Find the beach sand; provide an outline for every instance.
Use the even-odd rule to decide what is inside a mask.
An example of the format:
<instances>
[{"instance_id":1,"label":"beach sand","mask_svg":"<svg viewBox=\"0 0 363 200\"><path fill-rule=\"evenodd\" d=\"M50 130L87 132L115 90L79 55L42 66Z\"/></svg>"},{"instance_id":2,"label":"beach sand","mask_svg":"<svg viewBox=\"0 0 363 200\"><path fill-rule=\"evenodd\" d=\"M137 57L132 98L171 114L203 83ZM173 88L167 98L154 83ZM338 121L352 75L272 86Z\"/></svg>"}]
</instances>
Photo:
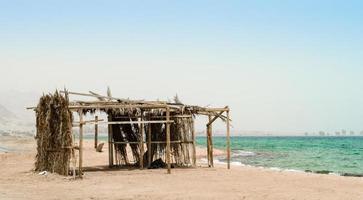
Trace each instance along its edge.
<instances>
[{"instance_id":1,"label":"beach sand","mask_svg":"<svg viewBox=\"0 0 363 200\"><path fill-rule=\"evenodd\" d=\"M179 169L172 169L172 174L168 175L165 169L145 170L106 170L108 161L107 146L102 153L96 153L93 148L93 141L86 141L84 158L85 166L98 166L98 170L86 171L83 179L73 180L69 177L65 177L53 174L43 175L32 172L35 154L35 145L33 139L15 138L6 138L2 137L0 143L8 148L22 146L22 151L7 153L0 153L0 199L27 199L31 200L48 199L167 199L242 199L265 200L271 199L278 200L292 199L297 200L303 199L320 200L363 200L363 178L315 174L299 172L277 171L252 167L232 166L231 170L227 170L225 165L217 165L213 168L208 168L200 161L197 168ZM198 147L198 157L202 158L205 154L205 149ZM223 151L214 150L218 154L223 154Z\"/></svg>"}]
</instances>

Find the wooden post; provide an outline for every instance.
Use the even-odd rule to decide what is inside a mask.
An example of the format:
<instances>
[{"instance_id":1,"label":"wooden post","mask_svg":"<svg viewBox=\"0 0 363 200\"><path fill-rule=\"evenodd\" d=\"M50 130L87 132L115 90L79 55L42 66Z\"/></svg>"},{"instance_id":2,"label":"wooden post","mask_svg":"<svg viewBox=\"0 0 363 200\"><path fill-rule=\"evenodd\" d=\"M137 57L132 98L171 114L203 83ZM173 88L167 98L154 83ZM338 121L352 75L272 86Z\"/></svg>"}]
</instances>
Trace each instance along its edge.
<instances>
[{"instance_id":1,"label":"wooden post","mask_svg":"<svg viewBox=\"0 0 363 200\"><path fill-rule=\"evenodd\" d=\"M113 141L114 143L113 136L113 130L111 127L111 132L110 130L111 136L111 166L114 166L114 145ZM110 126L112 127L112 125Z\"/></svg>"},{"instance_id":2,"label":"wooden post","mask_svg":"<svg viewBox=\"0 0 363 200\"><path fill-rule=\"evenodd\" d=\"M108 127L108 144L109 160L109 167L113 167L113 151L112 136L113 138L112 133L112 124L109 124ZM109 114L108 119L109 122L112 121L112 118Z\"/></svg>"},{"instance_id":3,"label":"wooden post","mask_svg":"<svg viewBox=\"0 0 363 200\"><path fill-rule=\"evenodd\" d=\"M78 111L79 115L79 121L80 119L79 129L79 171L78 169L79 173L79 177L82 178L83 172L82 173L83 157L83 115L82 110L80 110Z\"/></svg>"},{"instance_id":4,"label":"wooden post","mask_svg":"<svg viewBox=\"0 0 363 200\"><path fill-rule=\"evenodd\" d=\"M193 166L196 167L196 144L195 129L194 120L195 119L191 118L192 122L192 133L193 145L192 149L193 153L192 151L193 155L192 159L193 163Z\"/></svg>"},{"instance_id":5,"label":"wooden post","mask_svg":"<svg viewBox=\"0 0 363 200\"><path fill-rule=\"evenodd\" d=\"M139 157L140 155L139 159L140 163L139 162L140 166L140 169L144 169L143 168L144 159L143 161L144 151L144 124L142 123L140 125L140 131L139 144L140 152ZM141 114L140 121L142 122L143 120L143 112L141 112Z\"/></svg>"},{"instance_id":6,"label":"wooden post","mask_svg":"<svg viewBox=\"0 0 363 200\"><path fill-rule=\"evenodd\" d=\"M97 148L98 144L98 117L96 114L95 119L95 123L96 121L95 126L95 140L94 143L95 141L94 147Z\"/></svg>"},{"instance_id":7,"label":"wooden post","mask_svg":"<svg viewBox=\"0 0 363 200\"><path fill-rule=\"evenodd\" d=\"M210 166L213 167L214 167L213 154L213 147L212 132L212 117L213 116L209 115L209 123L210 121L209 128L209 145L210 145L209 149L210 153L209 151L210 155L209 153L210 159Z\"/></svg>"},{"instance_id":8,"label":"wooden post","mask_svg":"<svg viewBox=\"0 0 363 200\"><path fill-rule=\"evenodd\" d=\"M229 118L230 120L229 112L229 108L227 111L227 115L226 113L227 117L227 168L230 169L230 150L231 152L230 145L230 123Z\"/></svg>"},{"instance_id":9,"label":"wooden post","mask_svg":"<svg viewBox=\"0 0 363 200\"><path fill-rule=\"evenodd\" d=\"M152 160L151 155L152 157L151 146L151 133L152 129L151 124L148 124L148 142L147 146L149 147L147 147L148 151L147 149L148 153L148 167L152 166L151 165Z\"/></svg>"},{"instance_id":10,"label":"wooden post","mask_svg":"<svg viewBox=\"0 0 363 200\"><path fill-rule=\"evenodd\" d=\"M171 154L170 145L170 123L168 122L166 124L166 153L167 169L167 173L170 174L171 172L171 159L170 152ZM170 120L170 109L168 106L166 109L166 121L168 121Z\"/></svg>"},{"instance_id":11,"label":"wooden post","mask_svg":"<svg viewBox=\"0 0 363 200\"><path fill-rule=\"evenodd\" d=\"M209 127L207 124L206 129L206 136L207 150L207 162L209 168L210 166L210 146L209 131Z\"/></svg>"}]
</instances>

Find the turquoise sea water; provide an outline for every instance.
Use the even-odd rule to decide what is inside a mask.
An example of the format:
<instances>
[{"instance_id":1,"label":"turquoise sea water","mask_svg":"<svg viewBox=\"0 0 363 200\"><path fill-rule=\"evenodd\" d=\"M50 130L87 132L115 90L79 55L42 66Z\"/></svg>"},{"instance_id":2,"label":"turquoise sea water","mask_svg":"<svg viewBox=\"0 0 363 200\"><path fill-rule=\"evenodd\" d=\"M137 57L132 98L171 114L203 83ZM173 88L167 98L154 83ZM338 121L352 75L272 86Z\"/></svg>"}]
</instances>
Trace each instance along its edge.
<instances>
[{"instance_id":1,"label":"turquoise sea water","mask_svg":"<svg viewBox=\"0 0 363 200\"><path fill-rule=\"evenodd\" d=\"M231 151L232 149L231 161L235 164L240 164L273 168L296 170L321 173L334 173L344 175L363 175L363 137L231 137ZM226 149L226 139L223 137L213 137L214 147L220 149ZM206 137L197 137L197 144L201 146L206 146ZM222 163L226 161L225 157L218 158Z\"/></svg>"}]
</instances>

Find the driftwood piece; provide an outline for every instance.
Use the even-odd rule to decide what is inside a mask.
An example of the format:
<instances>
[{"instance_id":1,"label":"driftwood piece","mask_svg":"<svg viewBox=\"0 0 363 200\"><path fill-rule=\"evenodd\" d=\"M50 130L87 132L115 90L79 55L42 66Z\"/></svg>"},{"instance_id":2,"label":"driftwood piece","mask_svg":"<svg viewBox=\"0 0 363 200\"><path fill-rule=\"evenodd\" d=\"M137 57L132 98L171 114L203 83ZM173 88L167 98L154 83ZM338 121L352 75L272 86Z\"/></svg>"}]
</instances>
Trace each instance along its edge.
<instances>
[{"instance_id":1,"label":"driftwood piece","mask_svg":"<svg viewBox=\"0 0 363 200\"><path fill-rule=\"evenodd\" d=\"M102 151L104 144L105 143L102 143L98 144L98 145L96 149L96 152L102 152Z\"/></svg>"}]
</instances>

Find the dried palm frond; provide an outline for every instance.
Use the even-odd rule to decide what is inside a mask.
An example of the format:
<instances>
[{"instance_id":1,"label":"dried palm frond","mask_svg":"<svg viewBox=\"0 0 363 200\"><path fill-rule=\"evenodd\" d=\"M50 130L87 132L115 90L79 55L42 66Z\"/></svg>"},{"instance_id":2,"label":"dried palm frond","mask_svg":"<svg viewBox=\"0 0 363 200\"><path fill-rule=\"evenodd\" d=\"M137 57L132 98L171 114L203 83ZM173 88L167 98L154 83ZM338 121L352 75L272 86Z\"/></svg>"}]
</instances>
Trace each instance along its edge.
<instances>
[{"instance_id":1,"label":"dried palm frond","mask_svg":"<svg viewBox=\"0 0 363 200\"><path fill-rule=\"evenodd\" d=\"M62 175L68 175L71 154L72 152L72 135L71 133L73 117L71 112L68 108L69 101L67 95L64 97L56 91L53 95L43 95L40 99L39 103L36 109L36 125L37 131L36 135L37 145L37 152L35 166L36 171L45 171L55 172Z\"/></svg>"}]
</instances>

